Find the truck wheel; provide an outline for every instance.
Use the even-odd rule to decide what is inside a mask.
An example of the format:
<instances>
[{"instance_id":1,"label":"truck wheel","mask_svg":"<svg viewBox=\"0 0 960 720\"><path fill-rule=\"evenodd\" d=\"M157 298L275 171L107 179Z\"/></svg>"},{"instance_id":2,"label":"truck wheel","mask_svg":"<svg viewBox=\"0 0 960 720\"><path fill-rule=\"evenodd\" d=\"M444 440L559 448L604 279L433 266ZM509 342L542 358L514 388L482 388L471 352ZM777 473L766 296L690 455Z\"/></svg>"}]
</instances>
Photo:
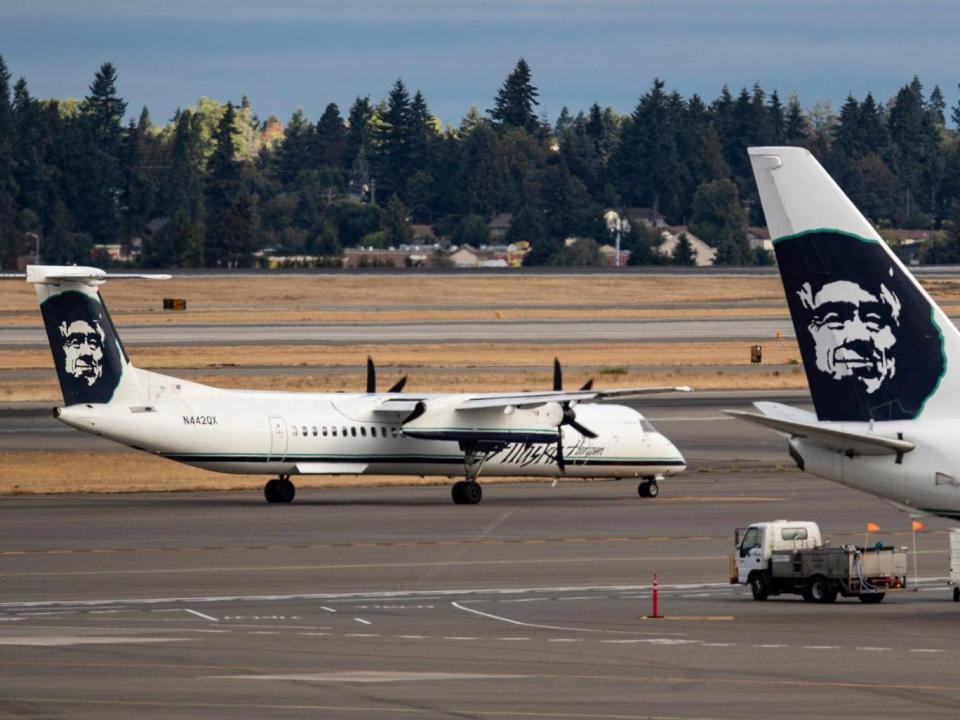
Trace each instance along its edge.
<instances>
[{"instance_id":1,"label":"truck wheel","mask_svg":"<svg viewBox=\"0 0 960 720\"><path fill-rule=\"evenodd\" d=\"M750 585L754 601L764 601L768 599L769 595L769 581L765 573L756 573L750 580Z\"/></svg>"},{"instance_id":2,"label":"truck wheel","mask_svg":"<svg viewBox=\"0 0 960 720\"><path fill-rule=\"evenodd\" d=\"M881 602L885 598L885 593L871 593L869 594L864 594L858 595L858 599L865 604L876 604Z\"/></svg>"},{"instance_id":3,"label":"truck wheel","mask_svg":"<svg viewBox=\"0 0 960 720\"><path fill-rule=\"evenodd\" d=\"M829 580L820 574L811 579L808 591L812 601L820 603L830 603L835 602L837 595L836 591L831 588Z\"/></svg>"}]
</instances>

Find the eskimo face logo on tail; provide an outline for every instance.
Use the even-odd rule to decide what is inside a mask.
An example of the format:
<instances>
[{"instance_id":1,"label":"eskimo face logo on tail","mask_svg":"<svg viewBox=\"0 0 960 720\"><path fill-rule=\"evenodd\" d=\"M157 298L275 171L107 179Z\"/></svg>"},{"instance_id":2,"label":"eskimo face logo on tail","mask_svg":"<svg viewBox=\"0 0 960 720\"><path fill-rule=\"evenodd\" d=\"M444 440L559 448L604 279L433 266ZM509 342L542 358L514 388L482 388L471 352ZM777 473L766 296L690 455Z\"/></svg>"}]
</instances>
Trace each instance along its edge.
<instances>
[{"instance_id":1,"label":"eskimo face logo on tail","mask_svg":"<svg viewBox=\"0 0 960 720\"><path fill-rule=\"evenodd\" d=\"M937 386L945 370L942 336L932 317L932 306L907 275L896 265L879 242L834 231L825 230L780 238L775 245L778 263L817 414L821 420L852 421L914 419Z\"/></svg>"},{"instance_id":2,"label":"eskimo face logo on tail","mask_svg":"<svg viewBox=\"0 0 960 720\"><path fill-rule=\"evenodd\" d=\"M101 303L97 299L77 291L66 291L44 300L41 309L61 388L66 405L81 403L105 403L110 401L119 382L123 369L123 362L113 329Z\"/></svg>"},{"instance_id":3,"label":"eskimo face logo on tail","mask_svg":"<svg viewBox=\"0 0 960 720\"><path fill-rule=\"evenodd\" d=\"M105 334L101 324L96 321L77 320L71 323L61 322L58 327L60 331L64 356L64 371L75 379L80 380L91 386L101 379L103 370L103 350Z\"/></svg>"},{"instance_id":4,"label":"eskimo face logo on tail","mask_svg":"<svg viewBox=\"0 0 960 720\"><path fill-rule=\"evenodd\" d=\"M807 328L814 342L816 368L836 381L849 377L861 382L868 394L872 394L896 374L896 360L893 351L896 344L902 306L897 295L881 282L878 293L873 293L854 282L842 280L828 283L815 293L810 283L804 283L798 293L801 303L810 313Z\"/></svg>"}]
</instances>

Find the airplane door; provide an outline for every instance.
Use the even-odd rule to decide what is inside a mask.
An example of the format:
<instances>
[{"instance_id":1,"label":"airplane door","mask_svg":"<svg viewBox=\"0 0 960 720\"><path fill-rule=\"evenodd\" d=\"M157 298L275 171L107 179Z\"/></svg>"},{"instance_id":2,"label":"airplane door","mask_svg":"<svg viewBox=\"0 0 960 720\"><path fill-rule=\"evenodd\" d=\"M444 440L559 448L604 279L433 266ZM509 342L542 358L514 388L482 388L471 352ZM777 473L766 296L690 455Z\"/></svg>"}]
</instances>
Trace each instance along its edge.
<instances>
[{"instance_id":1,"label":"airplane door","mask_svg":"<svg viewBox=\"0 0 960 720\"><path fill-rule=\"evenodd\" d=\"M284 418L272 417L269 420L271 432L270 454L267 461L282 461L286 455L287 447L287 427Z\"/></svg>"}]
</instances>

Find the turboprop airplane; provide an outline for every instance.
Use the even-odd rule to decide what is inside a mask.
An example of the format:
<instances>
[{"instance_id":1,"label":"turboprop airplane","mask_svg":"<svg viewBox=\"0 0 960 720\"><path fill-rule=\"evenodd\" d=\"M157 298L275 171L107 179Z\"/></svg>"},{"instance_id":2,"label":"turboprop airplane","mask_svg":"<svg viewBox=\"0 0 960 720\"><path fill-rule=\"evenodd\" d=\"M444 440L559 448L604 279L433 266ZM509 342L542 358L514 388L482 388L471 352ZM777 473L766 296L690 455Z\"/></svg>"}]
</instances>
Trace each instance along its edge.
<instances>
[{"instance_id":1,"label":"turboprop airplane","mask_svg":"<svg viewBox=\"0 0 960 720\"><path fill-rule=\"evenodd\" d=\"M888 500L910 512L960 518L960 446L956 440L960 411L960 332L809 152L797 147L750 147L749 154L776 256L816 413L767 402L754 404L761 414L727 410L729 414L789 435L789 453L800 469Z\"/></svg>"},{"instance_id":2,"label":"turboprop airplane","mask_svg":"<svg viewBox=\"0 0 960 720\"><path fill-rule=\"evenodd\" d=\"M369 363L367 393L299 393L220 389L137 368L130 362L98 290L108 277L160 279L170 276L133 274L109 275L97 268L69 266L28 266L25 279L35 286L65 405L54 409L54 416L66 425L155 455L209 470L241 474L277 474L263 488L268 503L287 503L295 498L294 475L465 475L451 487L455 504L477 504L483 496L478 477L483 468L491 475L584 478L641 478L638 493L645 498L659 495L658 479L683 471L686 462L674 445L632 408L596 401L689 389L685 387L660 387L601 391L592 389L592 381L577 391L563 391L560 364L555 363L554 390L538 392L402 394L403 380L385 393L376 393L375 370Z\"/></svg>"}]
</instances>

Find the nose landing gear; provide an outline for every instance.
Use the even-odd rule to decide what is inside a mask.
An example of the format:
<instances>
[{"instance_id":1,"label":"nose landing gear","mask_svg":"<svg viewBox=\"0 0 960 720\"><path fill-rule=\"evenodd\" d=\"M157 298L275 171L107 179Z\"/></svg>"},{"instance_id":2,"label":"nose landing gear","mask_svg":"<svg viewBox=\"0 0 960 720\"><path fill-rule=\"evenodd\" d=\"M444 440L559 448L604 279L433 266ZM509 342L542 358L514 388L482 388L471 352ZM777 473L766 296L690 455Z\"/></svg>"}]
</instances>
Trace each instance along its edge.
<instances>
[{"instance_id":1,"label":"nose landing gear","mask_svg":"<svg viewBox=\"0 0 960 720\"><path fill-rule=\"evenodd\" d=\"M638 487L638 493L640 497L647 498L656 498L660 492L659 486L656 478L649 478L642 482Z\"/></svg>"}]
</instances>

